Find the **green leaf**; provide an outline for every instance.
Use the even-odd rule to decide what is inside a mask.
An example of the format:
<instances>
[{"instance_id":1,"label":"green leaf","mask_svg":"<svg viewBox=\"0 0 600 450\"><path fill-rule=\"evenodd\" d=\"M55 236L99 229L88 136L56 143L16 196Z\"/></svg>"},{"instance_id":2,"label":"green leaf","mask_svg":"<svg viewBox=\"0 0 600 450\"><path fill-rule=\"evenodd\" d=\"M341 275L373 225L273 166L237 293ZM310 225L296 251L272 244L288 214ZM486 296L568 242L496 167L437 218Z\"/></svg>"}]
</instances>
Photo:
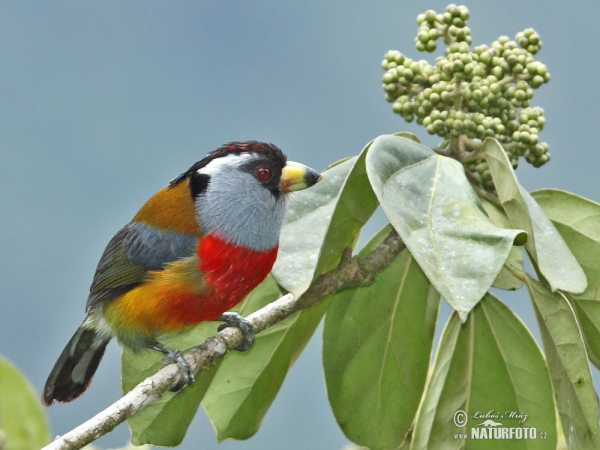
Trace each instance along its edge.
<instances>
[{"instance_id":1,"label":"green leaf","mask_svg":"<svg viewBox=\"0 0 600 450\"><path fill-rule=\"evenodd\" d=\"M507 290L516 290L521 288L524 284L522 280L514 276L505 266L509 266L514 270L521 272L523 271L523 252L521 247L517 246L513 246L505 263L492 285L495 288ZM511 228L510 222L504 211L496 205L485 199L480 199L486 213L490 219L496 226L504 228Z\"/></svg>"},{"instance_id":2,"label":"green leaf","mask_svg":"<svg viewBox=\"0 0 600 450\"><path fill-rule=\"evenodd\" d=\"M0 356L0 448L7 450L27 450L41 448L50 442L49 428L47 419L38 396L29 382L14 365Z\"/></svg>"},{"instance_id":3,"label":"green leaf","mask_svg":"<svg viewBox=\"0 0 600 450\"><path fill-rule=\"evenodd\" d=\"M554 226L542 209L530 194L523 188L519 184L511 164L502 147L496 139L486 138L483 145L484 152L501 202L512 225L526 231L534 239L529 239L525 245L532 258L537 264L540 271L549 283L553 291L558 289L574 293L581 293L586 289L587 283L583 270Z\"/></svg>"},{"instance_id":4,"label":"green leaf","mask_svg":"<svg viewBox=\"0 0 600 450\"><path fill-rule=\"evenodd\" d=\"M336 205L326 232L318 258L318 263L314 272L313 279L321 274L333 269L339 264L341 254L345 247L353 247L353 241L362 227L369 219L379 204L371 186L367 174L365 164L365 159L371 142L359 154L340 191ZM311 223L304 223L307 228L311 227Z\"/></svg>"},{"instance_id":5,"label":"green leaf","mask_svg":"<svg viewBox=\"0 0 600 450\"><path fill-rule=\"evenodd\" d=\"M195 376L196 380L193 386L187 386L181 391L176 393L167 392L160 398L138 413L128 419L132 443L136 445L149 444L163 446L176 446L181 443L205 393L213 378L220 363L216 363L212 366L202 370ZM123 393L128 392L149 376L156 374L160 369L160 363L164 356L158 352L149 350L142 353L135 353L123 346L122 351L122 385ZM216 333L216 323L204 323L198 326L183 332L175 337L161 340L164 344L178 349L184 352L195 346L200 344L208 337Z\"/></svg>"},{"instance_id":6,"label":"green leaf","mask_svg":"<svg viewBox=\"0 0 600 450\"><path fill-rule=\"evenodd\" d=\"M527 286L532 298L549 369L559 414L566 440L570 448L600 448L600 436L597 400L584 343L574 312L569 303L559 292L552 292L541 283L527 276Z\"/></svg>"},{"instance_id":7,"label":"green leaf","mask_svg":"<svg viewBox=\"0 0 600 450\"><path fill-rule=\"evenodd\" d=\"M507 258L516 238L522 239L522 231L496 227L485 214L478 198L472 189L464 173L464 168L455 160L437 155L431 149L406 138L394 136L379 136L370 147L366 160L367 172L372 185L385 213L424 272L435 287L464 320L469 312L493 283Z\"/></svg>"},{"instance_id":8,"label":"green leaf","mask_svg":"<svg viewBox=\"0 0 600 450\"><path fill-rule=\"evenodd\" d=\"M600 289L600 204L568 192L552 189L545 189L531 193L552 221L582 267L588 282L587 289L581 294L568 297L571 301L578 316L587 346L588 356L596 366L600 368L600 302L598 296Z\"/></svg>"},{"instance_id":9,"label":"green leaf","mask_svg":"<svg viewBox=\"0 0 600 450\"><path fill-rule=\"evenodd\" d=\"M193 386L188 386L178 393L167 392L162 397L139 413L128 419L132 435L132 442L137 445L145 443L163 446L176 446L182 441L193 418L197 412L199 405L215 377L225 376L229 370L219 371L220 366L240 352L232 352L222 360L196 374L196 381ZM136 353L123 348L122 355L122 378L123 392L126 393L146 378L156 373L159 369L163 355L154 351ZM199 345L217 332L218 325L214 322L206 322L160 341L164 344L178 349L184 352L195 346ZM268 276L266 280L257 287L234 309L243 315L247 315L275 300L282 294L272 276ZM251 354L256 347L262 347L262 333L257 336L254 346L245 354Z\"/></svg>"},{"instance_id":10,"label":"green leaf","mask_svg":"<svg viewBox=\"0 0 600 450\"><path fill-rule=\"evenodd\" d=\"M341 291L331 297L332 302L327 312L324 329L323 360L329 400L339 425L350 440L372 449L395 448L401 444L412 423L419 404L427 374L440 297L407 250L396 256L390 265L377 274L375 282L369 286ZM371 240L359 254L366 255L388 235L392 228L389 224Z\"/></svg>"},{"instance_id":11,"label":"green leaf","mask_svg":"<svg viewBox=\"0 0 600 450\"><path fill-rule=\"evenodd\" d=\"M316 185L306 190L294 193L290 201L281 234L278 258L273 268L272 272L281 286L298 297L305 291L315 277L337 266L344 248L352 245L360 229L372 215L378 204L366 174L365 159L370 142L358 156L335 163L322 173L323 179Z\"/></svg>"},{"instance_id":12,"label":"green leaf","mask_svg":"<svg viewBox=\"0 0 600 450\"><path fill-rule=\"evenodd\" d=\"M446 325L441 338L429 382L417 416L411 449L556 449L556 419L551 387L546 365L540 350L529 331L517 316L496 297L488 293L470 314L466 323L461 324L456 314L452 314ZM487 418L501 424L497 428L535 427L537 439L472 439L473 433L482 433L485 428L482 424ZM456 433L464 433L468 435L467 439L454 438ZM547 433L547 439L539 439L542 432ZM463 411L467 414L463 416L458 411ZM522 416L513 416L511 412L515 413Z\"/></svg>"},{"instance_id":13,"label":"green leaf","mask_svg":"<svg viewBox=\"0 0 600 450\"><path fill-rule=\"evenodd\" d=\"M313 307L295 314L257 335L256 340L252 347L246 352L231 352L223 361L202 403L217 433L217 437L219 441L229 438L246 439L255 434L280 388L287 373L312 336L328 305L328 301L322 301ZM277 285L273 278L269 276L268 283L269 289L277 295L260 299L252 298L243 306L241 313L246 315L264 306L275 299L280 295Z\"/></svg>"}]
</instances>

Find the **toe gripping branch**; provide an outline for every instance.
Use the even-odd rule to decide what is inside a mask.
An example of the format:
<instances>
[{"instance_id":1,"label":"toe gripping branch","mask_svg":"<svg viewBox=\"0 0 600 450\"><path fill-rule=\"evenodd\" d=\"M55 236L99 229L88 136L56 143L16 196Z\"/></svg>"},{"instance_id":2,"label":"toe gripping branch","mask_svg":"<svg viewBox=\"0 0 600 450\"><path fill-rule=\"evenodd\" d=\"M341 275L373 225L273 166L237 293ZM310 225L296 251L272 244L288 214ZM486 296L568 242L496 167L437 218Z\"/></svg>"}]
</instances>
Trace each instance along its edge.
<instances>
[{"instance_id":1,"label":"toe gripping branch","mask_svg":"<svg viewBox=\"0 0 600 450\"><path fill-rule=\"evenodd\" d=\"M176 349L167 346L158 342L148 343L148 347L164 354L165 356L161 363L161 368L162 368L170 364L177 364L181 371L182 376L178 383L171 389L172 392L176 392L182 389L186 385L192 385L195 381L194 375L190 366L180 351Z\"/></svg>"},{"instance_id":2,"label":"toe gripping branch","mask_svg":"<svg viewBox=\"0 0 600 450\"><path fill-rule=\"evenodd\" d=\"M226 322L218 327L218 332L228 327L236 327L240 329L243 335L243 340L235 349L239 351L245 351L249 349L253 343L255 338L255 335L252 322L249 321L236 312L226 312L215 320Z\"/></svg>"}]
</instances>

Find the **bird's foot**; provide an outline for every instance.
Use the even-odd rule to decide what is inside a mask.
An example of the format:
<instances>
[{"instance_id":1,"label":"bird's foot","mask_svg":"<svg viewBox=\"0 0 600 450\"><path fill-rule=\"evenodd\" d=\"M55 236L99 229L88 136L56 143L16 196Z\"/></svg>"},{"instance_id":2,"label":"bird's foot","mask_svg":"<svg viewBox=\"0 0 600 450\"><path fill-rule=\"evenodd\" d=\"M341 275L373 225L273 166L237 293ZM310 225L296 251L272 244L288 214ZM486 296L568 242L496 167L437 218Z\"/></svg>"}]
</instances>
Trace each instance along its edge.
<instances>
[{"instance_id":1,"label":"bird's foot","mask_svg":"<svg viewBox=\"0 0 600 450\"><path fill-rule=\"evenodd\" d=\"M226 322L218 327L218 332L228 327L236 327L240 329L243 335L243 340L235 349L239 351L245 351L249 349L253 343L255 338L254 328L252 322L249 321L236 312L226 312L215 320Z\"/></svg>"},{"instance_id":2,"label":"bird's foot","mask_svg":"<svg viewBox=\"0 0 600 450\"><path fill-rule=\"evenodd\" d=\"M193 371L181 352L179 350L169 347L157 342L156 342L149 345L149 347L166 355L161 362L161 369L170 364L177 364L181 371L182 376L175 386L170 389L171 392L177 392L187 385L192 385L195 381Z\"/></svg>"}]
</instances>

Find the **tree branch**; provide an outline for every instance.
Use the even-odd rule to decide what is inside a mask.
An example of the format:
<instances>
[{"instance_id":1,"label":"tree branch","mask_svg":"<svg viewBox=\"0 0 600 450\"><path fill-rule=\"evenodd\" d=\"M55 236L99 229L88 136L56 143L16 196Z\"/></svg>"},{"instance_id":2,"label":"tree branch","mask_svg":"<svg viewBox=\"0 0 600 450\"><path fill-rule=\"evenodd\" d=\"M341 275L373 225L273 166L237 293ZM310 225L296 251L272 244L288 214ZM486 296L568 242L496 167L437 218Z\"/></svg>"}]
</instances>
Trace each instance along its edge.
<instances>
[{"instance_id":1,"label":"tree branch","mask_svg":"<svg viewBox=\"0 0 600 450\"><path fill-rule=\"evenodd\" d=\"M367 257L361 258L351 255L352 251L349 247L344 250L340 264L334 269L317 277L305 293L296 301L291 293L284 296L246 317L253 323L255 332L259 333L265 329L283 320L299 310L309 308L323 298L344 289L369 285L374 281L377 273L390 264L394 257L405 247L395 230L392 230L382 243ZM41 450L70 450L79 449L115 428L115 427L159 398L179 381L181 374L177 365L171 364L162 369L154 375L143 381L127 394L91 419L62 436L60 436ZM241 343L243 336L239 329L230 327L209 338L201 345L193 348L184 355L194 373L212 364Z\"/></svg>"}]
</instances>

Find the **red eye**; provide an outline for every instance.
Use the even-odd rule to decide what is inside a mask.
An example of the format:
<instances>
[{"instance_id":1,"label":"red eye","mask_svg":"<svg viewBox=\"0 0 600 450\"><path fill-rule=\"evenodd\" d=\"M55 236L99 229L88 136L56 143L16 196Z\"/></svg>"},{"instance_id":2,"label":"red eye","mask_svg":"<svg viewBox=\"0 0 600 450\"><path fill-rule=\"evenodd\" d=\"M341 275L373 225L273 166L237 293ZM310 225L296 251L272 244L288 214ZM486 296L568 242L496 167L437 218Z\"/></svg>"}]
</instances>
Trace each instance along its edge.
<instances>
[{"instance_id":1,"label":"red eye","mask_svg":"<svg viewBox=\"0 0 600 450\"><path fill-rule=\"evenodd\" d=\"M257 176L258 178L263 181L270 179L271 175L271 171L269 168L265 167L258 169Z\"/></svg>"}]
</instances>

